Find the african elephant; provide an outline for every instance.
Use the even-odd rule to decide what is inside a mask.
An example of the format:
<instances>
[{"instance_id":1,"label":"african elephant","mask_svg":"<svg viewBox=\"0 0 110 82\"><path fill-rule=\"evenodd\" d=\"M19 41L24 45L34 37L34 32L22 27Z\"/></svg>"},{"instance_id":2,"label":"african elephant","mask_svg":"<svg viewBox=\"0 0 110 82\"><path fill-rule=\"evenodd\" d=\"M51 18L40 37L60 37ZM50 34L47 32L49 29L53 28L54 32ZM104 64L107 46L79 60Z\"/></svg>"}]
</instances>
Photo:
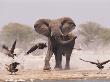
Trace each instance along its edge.
<instances>
[{"instance_id":1,"label":"african elephant","mask_svg":"<svg viewBox=\"0 0 110 82\"><path fill-rule=\"evenodd\" d=\"M63 56L66 56L66 64L65 64L65 69L70 69L69 61L70 62L70 56L71 56L72 51L74 47L74 44L75 44L75 40L78 37L74 35L71 35L72 34L64 35L60 37L61 41L67 41L67 42L60 42L60 41L57 41L59 43L58 45L55 44L55 48L53 48L53 52L55 54L56 65L55 65L55 69L62 69L62 54ZM70 39L71 39L71 40ZM54 41L55 41L55 40ZM69 41L70 40L70 41ZM57 46L57 47L56 46Z\"/></svg>"},{"instance_id":2,"label":"african elephant","mask_svg":"<svg viewBox=\"0 0 110 82\"><path fill-rule=\"evenodd\" d=\"M75 26L76 26L72 19L68 17L63 17L65 18L55 19L57 20L43 19L39 19L34 25L34 27L37 33L41 34L47 37L48 37L48 49L47 54L45 58L45 63L44 70L49 70L51 69L50 64L49 62L51 57L53 54L54 52L56 63L55 68L57 68L62 69L61 62L62 58L62 54L68 54L68 52L69 51L65 50L67 46L67 44L72 44L70 43L75 41L75 38L74 37L70 38L66 39L68 40L63 40L63 36L66 36L67 38L68 33L72 31L74 28L75 30ZM68 63L66 66L68 69L69 67L68 65L67 67ZM65 57L68 58L68 56Z\"/></svg>"}]
</instances>

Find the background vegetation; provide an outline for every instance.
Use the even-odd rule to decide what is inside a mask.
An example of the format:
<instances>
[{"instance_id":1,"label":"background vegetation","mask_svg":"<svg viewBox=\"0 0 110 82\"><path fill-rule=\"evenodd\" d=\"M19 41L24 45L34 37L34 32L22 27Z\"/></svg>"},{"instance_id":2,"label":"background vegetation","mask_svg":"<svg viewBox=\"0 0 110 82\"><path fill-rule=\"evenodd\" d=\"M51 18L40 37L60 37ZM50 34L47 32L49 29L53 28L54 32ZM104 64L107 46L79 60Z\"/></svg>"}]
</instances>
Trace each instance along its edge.
<instances>
[{"instance_id":1,"label":"background vegetation","mask_svg":"<svg viewBox=\"0 0 110 82\"><path fill-rule=\"evenodd\" d=\"M41 35L37 34L33 28L33 27L28 26L23 24L15 23L10 23L6 25L1 29L0 36L0 47L4 44L11 48L11 46L16 38L17 40L17 48L23 49L24 50L28 50L30 47L39 42L47 42L47 38ZM77 34L79 35L77 35L79 39L77 40L76 45L81 45L79 46L83 49L91 49L104 48L109 46L110 44L110 29L105 27L103 27L99 24L94 22L88 22L84 24L80 24L77 28ZM2 49L2 48L0 49L1 51Z\"/></svg>"}]
</instances>

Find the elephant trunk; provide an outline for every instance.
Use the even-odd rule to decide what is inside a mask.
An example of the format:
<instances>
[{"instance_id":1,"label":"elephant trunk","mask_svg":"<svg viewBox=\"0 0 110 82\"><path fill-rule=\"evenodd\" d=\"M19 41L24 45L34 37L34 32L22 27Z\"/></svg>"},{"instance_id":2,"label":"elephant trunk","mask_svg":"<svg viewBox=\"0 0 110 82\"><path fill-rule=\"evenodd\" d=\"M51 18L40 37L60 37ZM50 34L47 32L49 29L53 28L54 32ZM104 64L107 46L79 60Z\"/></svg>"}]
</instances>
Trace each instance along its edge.
<instances>
[{"instance_id":1,"label":"elephant trunk","mask_svg":"<svg viewBox=\"0 0 110 82\"><path fill-rule=\"evenodd\" d=\"M55 37L56 41L59 43L64 44L62 45L70 43L71 42L76 41L74 40L78 37L76 36L72 36L74 35L70 36L68 33L68 35L59 37Z\"/></svg>"}]
</instances>

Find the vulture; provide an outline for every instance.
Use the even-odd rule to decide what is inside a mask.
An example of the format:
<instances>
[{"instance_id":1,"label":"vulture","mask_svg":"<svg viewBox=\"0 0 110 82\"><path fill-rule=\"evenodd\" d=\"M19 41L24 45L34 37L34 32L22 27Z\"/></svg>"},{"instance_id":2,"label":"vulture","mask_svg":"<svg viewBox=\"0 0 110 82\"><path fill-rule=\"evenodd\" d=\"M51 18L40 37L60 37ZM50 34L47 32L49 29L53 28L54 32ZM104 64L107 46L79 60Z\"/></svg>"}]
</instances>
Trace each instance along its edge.
<instances>
[{"instance_id":1,"label":"vulture","mask_svg":"<svg viewBox=\"0 0 110 82\"><path fill-rule=\"evenodd\" d=\"M9 65L5 64L6 66L7 71L11 72L11 76L14 72L15 73L15 75L18 70L16 67L21 63L15 62L14 62Z\"/></svg>"},{"instance_id":2,"label":"vulture","mask_svg":"<svg viewBox=\"0 0 110 82\"><path fill-rule=\"evenodd\" d=\"M1 47L7 51L6 55L8 55L8 56L13 58L14 60L14 56L16 56L16 54L14 54L14 52L16 44L16 39L13 44L11 49L9 51L9 48L5 45L4 45Z\"/></svg>"},{"instance_id":3,"label":"vulture","mask_svg":"<svg viewBox=\"0 0 110 82\"><path fill-rule=\"evenodd\" d=\"M88 62L92 64L95 64L96 65L98 69L102 71L102 70L104 67L104 65L108 63L109 61L110 63L110 60L107 60L103 62L99 62L99 60L96 61L98 62L87 61L80 58L80 60L85 61L83 62Z\"/></svg>"},{"instance_id":4,"label":"vulture","mask_svg":"<svg viewBox=\"0 0 110 82\"><path fill-rule=\"evenodd\" d=\"M36 50L37 49L45 49L43 48L47 47L46 43L39 43L35 45L30 48L26 53L27 54L28 54Z\"/></svg>"}]
</instances>

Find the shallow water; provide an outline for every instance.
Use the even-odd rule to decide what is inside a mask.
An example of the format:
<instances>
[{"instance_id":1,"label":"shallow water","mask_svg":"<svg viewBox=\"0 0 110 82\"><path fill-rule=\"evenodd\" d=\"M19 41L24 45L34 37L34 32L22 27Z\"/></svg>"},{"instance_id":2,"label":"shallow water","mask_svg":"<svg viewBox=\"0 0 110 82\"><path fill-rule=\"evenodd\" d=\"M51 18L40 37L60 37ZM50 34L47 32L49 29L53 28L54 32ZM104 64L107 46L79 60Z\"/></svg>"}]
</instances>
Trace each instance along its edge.
<instances>
[{"instance_id":1,"label":"shallow water","mask_svg":"<svg viewBox=\"0 0 110 82\"><path fill-rule=\"evenodd\" d=\"M43 81L32 81L35 82L110 82L110 80L45 80Z\"/></svg>"},{"instance_id":2,"label":"shallow water","mask_svg":"<svg viewBox=\"0 0 110 82\"><path fill-rule=\"evenodd\" d=\"M22 82L110 82L110 80L28 80L26 81L19 81Z\"/></svg>"}]
</instances>

